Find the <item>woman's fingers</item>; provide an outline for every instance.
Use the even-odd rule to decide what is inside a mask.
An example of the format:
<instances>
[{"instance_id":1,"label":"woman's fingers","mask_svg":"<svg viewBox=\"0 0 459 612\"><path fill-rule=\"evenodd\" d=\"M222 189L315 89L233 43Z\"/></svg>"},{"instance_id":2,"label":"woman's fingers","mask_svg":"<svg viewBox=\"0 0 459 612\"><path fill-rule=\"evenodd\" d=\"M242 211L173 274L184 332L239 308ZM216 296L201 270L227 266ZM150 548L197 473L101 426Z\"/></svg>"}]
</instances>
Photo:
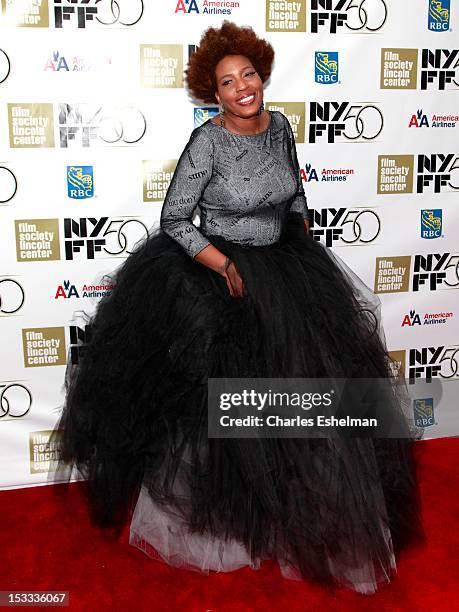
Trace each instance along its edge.
<instances>
[{"instance_id":1,"label":"woman's fingers","mask_svg":"<svg viewBox=\"0 0 459 612\"><path fill-rule=\"evenodd\" d=\"M242 284L243 286L242 280L240 276L236 270L233 275L232 281L235 295L237 297L242 297Z\"/></svg>"},{"instance_id":2,"label":"woman's fingers","mask_svg":"<svg viewBox=\"0 0 459 612\"><path fill-rule=\"evenodd\" d=\"M234 297L234 293L232 285L230 280L229 277L226 277L227 286L231 296Z\"/></svg>"},{"instance_id":3,"label":"woman's fingers","mask_svg":"<svg viewBox=\"0 0 459 612\"><path fill-rule=\"evenodd\" d=\"M231 296L235 298L240 297L239 294L239 289L237 285L236 280L233 278L229 277L227 283L228 281L228 288L229 286Z\"/></svg>"},{"instance_id":4,"label":"woman's fingers","mask_svg":"<svg viewBox=\"0 0 459 612\"><path fill-rule=\"evenodd\" d=\"M239 297L243 297L245 294L245 287L243 281L240 276L238 276L237 281L237 286L236 290L238 298Z\"/></svg>"},{"instance_id":5,"label":"woman's fingers","mask_svg":"<svg viewBox=\"0 0 459 612\"><path fill-rule=\"evenodd\" d=\"M228 287L230 291L230 295L233 297L243 297L246 293L245 285L234 263L235 262L231 262L226 272L226 278Z\"/></svg>"}]
</instances>

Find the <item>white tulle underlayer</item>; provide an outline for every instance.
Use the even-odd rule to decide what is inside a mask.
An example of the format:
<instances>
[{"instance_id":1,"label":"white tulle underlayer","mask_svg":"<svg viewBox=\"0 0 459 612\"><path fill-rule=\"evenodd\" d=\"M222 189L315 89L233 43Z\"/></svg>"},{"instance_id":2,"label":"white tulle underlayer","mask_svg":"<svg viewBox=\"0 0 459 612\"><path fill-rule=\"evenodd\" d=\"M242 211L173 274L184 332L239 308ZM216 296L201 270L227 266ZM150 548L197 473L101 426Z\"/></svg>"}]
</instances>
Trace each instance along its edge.
<instances>
[{"instance_id":1,"label":"white tulle underlayer","mask_svg":"<svg viewBox=\"0 0 459 612\"><path fill-rule=\"evenodd\" d=\"M204 534L190 533L184 520L167 507L161 507L153 502L146 488L142 486L131 522L129 544L141 550L149 557L175 567L199 572L208 575L210 571L221 572L229 572L245 567L260 569L263 558L252 561L244 545L234 540L227 541ZM371 559L362 562L361 567L344 567L329 557L328 562L330 573L341 584L363 594L375 594L379 582L389 582L390 578L380 564ZM282 576L287 579L302 580L299 570L282 559L277 559ZM384 533L391 566L395 573L396 563L389 529L385 526Z\"/></svg>"}]
</instances>

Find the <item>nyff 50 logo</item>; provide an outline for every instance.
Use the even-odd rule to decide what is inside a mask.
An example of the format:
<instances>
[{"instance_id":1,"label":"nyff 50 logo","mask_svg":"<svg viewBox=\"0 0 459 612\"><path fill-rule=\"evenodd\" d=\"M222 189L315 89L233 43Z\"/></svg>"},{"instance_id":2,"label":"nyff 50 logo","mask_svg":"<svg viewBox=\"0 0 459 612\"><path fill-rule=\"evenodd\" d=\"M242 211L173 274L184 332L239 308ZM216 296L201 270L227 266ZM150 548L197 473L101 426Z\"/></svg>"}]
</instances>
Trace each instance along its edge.
<instances>
[{"instance_id":1,"label":"nyff 50 logo","mask_svg":"<svg viewBox=\"0 0 459 612\"><path fill-rule=\"evenodd\" d=\"M54 0L54 16L56 28L63 28L65 23L70 24L80 29L86 27L87 21L99 26L111 26L113 25L132 26L139 22L142 17L144 9L143 0L118 0L115 2L102 2L99 0L67 0L63 6L63 0Z\"/></svg>"},{"instance_id":2,"label":"nyff 50 logo","mask_svg":"<svg viewBox=\"0 0 459 612\"><path fill-rule=\"evenodd\" d=\"M107 217L99 218L81 218L77 220L70 218L64 218L65 260L73 260L75 254L82 254L88 259L95 259L97 253L101 253L101 257L118 256L127 256L138 242L148 236L148 229L141 220L134 218L127 218L111 219Z\"/></svg>"},{"instance_id":3,"label":"nyff 50 logo","mask_svg":"<svg viewBox=\"0 0 459 612\"><path fill-rule=\"evenodd\" d=\"M313 210L313 215L311 220L310 229L311 236L317 241L323 241L326 246L331 247L336 242L340 244L370 243L376 239L380 232L381 225L380 220L376 212L369 209L325 208L320 210Z\"/></svg>"},{"instance_id":4,"label":"nyff 50 logo","mask_svg":"<svg viewBox=\"0 0 459 612\"><path fill-rule=\"evenodd\" d=\"M25 299L25 293L21 284L16 279L7 277L1 278L0 276L0 316L3 315L7 316L18 312L23 306Z\"/></svg>"},{"instance_id":5,"label":"nyff 50 logo","mask_svg":"<svg viewBox=\"0 0 459 612\"><path fill-rule=\"evenodd\" d=\"M328 144L339 141L363 142L377 138L383 129L384 122L382 112L375 104L362 103L352 104L348 102L327 102L311 102L309 109L309 143L315 143L322 137L326 137Z\"/></svg>"},{"instance_id":6,"label":"nyff 50 logo","mask_svg":"<svg viewBox=\"0 0 459 612\"><path fill-rule=\"evenodd\" d=\"M92 327L90 323L82 327L75 325L69 326L69 362L73 365L78 365L87 345L92 340Z\"/></svg>"},{"instance_id":7,"label":"nyff 50 logo","mask_svg":"<svg viewBox=\"0 0 459 612\"><path fill-rule=\"evenodd\" d=\"M132 105L118 106L103 106L87 103L75 104L59 103L59 136L61 148L69 148L73 146L82 147L89 147L105 145L115 146L128 145L139 142L143 137L146 131L146 119L142 112Z\"/></svg>"},{"instance_id":8,"label":"nyff 50 logo","mask_svg":"<svg viewBox=\"0 0 459 612\"><path fill-rule=\"evenodd\" d=\"M351 33L360 31L371 32L379 31L385 23L387 18L387 8L385 0L311 0L311 32L316 33L321 29L326 29L329 33L334 34L341 28Z\"/></svg>"},{"instance_id":9,"label":"nyff 50 logo","mask_svg":"<svg viewBox=\"0 0 459 612\"><path fill-rule=\"evenodd\" d=\"M433 378L438 378L449 379L458 378L459 368L459 361L458 357L459 349L459 345L448 347L444 346L428 347L424 347L420 349L410 349L409 354L409 380L410 384L414 384L416 379L420 378L425 379L427 383L431 383Z\"/></svg>"},{"instance_id":10,"label":"nyff 50 logo","mask_svg":"<svg viewBox=\"0 0 459 612\"><path fill-rule=\"evenodd\" d=\"M447 85L452 85L447 89L455 89L459 88L459 49L438 49L432 50L425 48L422 52L421 87L422 90L427 90L431 83L437 90L445 90Z\"/></svg>"}]
</instances>

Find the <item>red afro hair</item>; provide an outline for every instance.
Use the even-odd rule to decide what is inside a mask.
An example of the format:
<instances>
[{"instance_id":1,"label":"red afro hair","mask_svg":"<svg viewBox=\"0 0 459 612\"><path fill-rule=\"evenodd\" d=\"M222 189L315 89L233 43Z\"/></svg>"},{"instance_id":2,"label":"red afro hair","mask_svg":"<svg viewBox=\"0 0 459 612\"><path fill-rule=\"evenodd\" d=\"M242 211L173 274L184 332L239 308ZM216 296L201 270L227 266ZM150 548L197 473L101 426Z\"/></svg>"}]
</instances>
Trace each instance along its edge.
<instances>
[{"instance_id":1,"label":"red afro hair","mask_svg":"<svg viewBox=\"0 0 459 612\"><path fill-rule=\"evenodd\" d=\"M240 27L225 19L220 28L209 27L203 34L197 50L191 55L185 75L188 90L193 97L205 103L218 103L215 94L217 87L215 76L215 69L219 61L228 55L243 55L249 59L258 73L263 83L270 77L274 55L274 50L270 43L258 37L251 27Z\"/></svg>"}]
</instances>

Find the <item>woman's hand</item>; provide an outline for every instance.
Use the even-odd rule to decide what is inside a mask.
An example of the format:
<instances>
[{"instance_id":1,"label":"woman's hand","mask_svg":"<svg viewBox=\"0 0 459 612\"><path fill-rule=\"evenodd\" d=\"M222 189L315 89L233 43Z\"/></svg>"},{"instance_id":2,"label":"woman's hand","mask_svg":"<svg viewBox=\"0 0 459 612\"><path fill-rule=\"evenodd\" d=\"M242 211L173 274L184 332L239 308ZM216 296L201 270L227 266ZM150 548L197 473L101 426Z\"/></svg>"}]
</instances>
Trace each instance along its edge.
<instances>
[{"instance_id":1,"label":"woman's hand","mask_svg":"<svg viewBox=\"0 0 459 612\"><path fill-rule=\"evenodd\" d=\"M209 244L196 255L195 259L204 265L217 272L224 277L230 293L232 297L243 297L246 293L245 287L243 281L235 264L230 258L225 255L213 245Z\"/></svg>"},{"instance_id":2,"label":"woman's hand","mask_svg":"<svg viewBox=\"0 0 459 612\"><path fill-rule=\"evenodd\" d=\"M246 289L243 281L235 264L232 260L226 269L224 275L228 288L232 297L236 298L246 296Z\"/></svg>"}]
</instances>

